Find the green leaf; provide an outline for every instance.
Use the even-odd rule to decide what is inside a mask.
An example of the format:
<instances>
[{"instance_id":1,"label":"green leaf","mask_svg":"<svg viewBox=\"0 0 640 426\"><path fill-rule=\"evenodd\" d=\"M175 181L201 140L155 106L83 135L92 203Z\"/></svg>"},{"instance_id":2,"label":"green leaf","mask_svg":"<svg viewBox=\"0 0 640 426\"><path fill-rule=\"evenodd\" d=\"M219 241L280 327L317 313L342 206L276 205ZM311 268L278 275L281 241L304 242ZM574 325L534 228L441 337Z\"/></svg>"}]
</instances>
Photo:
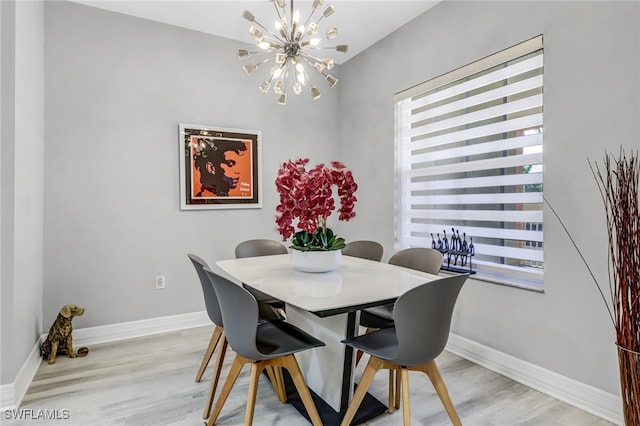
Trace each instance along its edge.
<instances>
[{"instance_id":1,"label":"green leaf","mask_svg":"<svg viewBox=\"0 0 640 426\"><path fill-rule=\"evenodd\" d=\"M328 239L332 239L334 237L334 233L330 228L326 228L326 232L327 236Z\"/></svg>"}]
</instances>

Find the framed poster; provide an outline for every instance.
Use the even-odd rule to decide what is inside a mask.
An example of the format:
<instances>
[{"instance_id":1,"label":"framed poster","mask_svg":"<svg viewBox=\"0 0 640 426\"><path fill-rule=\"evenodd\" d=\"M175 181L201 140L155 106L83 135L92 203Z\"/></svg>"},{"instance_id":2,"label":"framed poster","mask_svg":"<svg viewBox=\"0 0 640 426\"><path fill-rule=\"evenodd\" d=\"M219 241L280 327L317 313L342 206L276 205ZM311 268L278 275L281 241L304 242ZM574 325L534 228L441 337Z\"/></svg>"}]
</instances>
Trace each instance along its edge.
<instances>
[{"instance_id":1,"label":"framed poster","mask_svg":"<svg viewBox=\"0 0 640 426\"><path fill-rule=\"evenodd\" d=\"M235 129L204 125L179 124L180 150L180 184L181 210L262 208L261 191L261 131Z\"/></svg>"}]
</instances>

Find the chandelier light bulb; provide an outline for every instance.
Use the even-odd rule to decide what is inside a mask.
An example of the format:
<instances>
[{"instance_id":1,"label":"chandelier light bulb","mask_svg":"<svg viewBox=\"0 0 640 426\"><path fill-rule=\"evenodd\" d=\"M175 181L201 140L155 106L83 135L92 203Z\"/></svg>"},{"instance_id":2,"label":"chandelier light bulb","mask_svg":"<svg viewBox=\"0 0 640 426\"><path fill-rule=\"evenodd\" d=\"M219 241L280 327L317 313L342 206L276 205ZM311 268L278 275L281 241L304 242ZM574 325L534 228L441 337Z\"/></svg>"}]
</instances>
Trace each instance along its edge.
<instances>
[{"instance_id":1,"label":"chandelier light bulb","mask_svg":"<svg viewBox=\"0 0 640 426\"><path fill-rule=\"evenodd\" d=\"M316 46L320 43L321 39L319 38L312 38L309 40L309 44L312 46Z\"/></svg>"},{"instance_id":2,"label":"chandelier light bulb","mask_svg":"<svg viewBox=\"0 0 640 426\"><path fill-rule=\"evenodd\" d=\"M292 20L293 23L296 24L298 23L300 18L300 14L298 10L296 10L293 15Z\"/></svg>"},{"instance_id":3,"label":"chandelier light bulb","mask_svg":"<svg viewBox=\"0 0 640 426\"><path fill-rule=\"evenodd\" d=\"M296 95L299 95L302 91L302 85L298 82L296 82L293 86L293 90Z\"/></svg>"},{"instance_id":4,"label":"chandelier light bulb","mask_svg":"<svg viewBox=\"0 0 640 426\"><path fill-rule=\"evenodd\" d=\"M337 47L336 45L336 50L340 52L346 53L348 50L348 45L338 45Z\"/></svg>"},{"instance_id":5,"label":"chandelier light bulb","mask_svg":"<svg viewBox=\"0 0 640 426\"><path fill-rule=\"evenodd\" d=\"M254 37L259 38L263 37L263 33L259 29L252 25L251 25L249 29L249 33Z\"/></svg>"},{"instance_id":6,"label":"chandelier light bulb","mask_svg":"<svg viewBox=\"0 0 640 426\"><path fill-rule=\"evenodd\" d=\"M311 87L310 92L313 100L317 100L321 95L318 89L314 86L315 87Z\"/></svg>"},{"instance_id":7,"label":"chandelier light bulb","mask_svg":"<svg viewBox=\"0 0 640 426\"><path fill-rule=\"evenodd\" d=\"M326 70L326 66L321 62L317 62L314 64L314 68L320 73L322 73Z\"/></svg>"},{"instance_id":8,"label":"chandelier light bulb","mask_svg":"<svg viewBox=\"0 0 640 426\"><path fill-rule=\"evenodd\" d=\"M277 79L281 76L282 72L282 68L280 67L272 67L271 72L271 76L273 79Z\"/></svg>"},{"instance_id":9,"label":"chandelier light bulb","mask_svg":"<svg viewBox=\"0 0 640 426\"><path fill-rule=\"evenodd\" d=\"M277 0L277 3L279 7L283 9L285 6L285 0Z\"/></svg>"},{"instance_id":10,"label":"chandelier light bulb","mask_svg":"<svg viewBox=\"0 0 640 426\"><path fill-rule=\"evenodd\" d=\"M313 5L312 3L312 8L314 11L318 11L322 7L323 1L324 0L314 0Z\"/></svg>"},{"instance_id":11,"label":"chandelier light bulb","mask_svg":"<svg viewBox=\"0 0 640 426\"><path fill-rule=\"evenodd\" d=\"M250 55L249 51L244 49L239 49L238 52L238 58L240 59L244 59L249 57Z\"/></svg>"},{"instance_id":12,"label":"chandelier light bulb","mask_svg":"<svg viewBox=\"0 0 640 426\"><path fill-rule=\"evenodd\" d=\"M285 95L284 93L280 95L278 102L281 105L286 105L286 93Z\"/></svg>"},{"instance_id":13,"label":"chandelier light bulb","mask_svg":"<svg viewBox=\"0 0 640 426\"><path fill-rule=\"evenodd\" d=\"M336 27L329 29L326 33L327 40L328 39L333 39L337 37L338 35L338 31Z\"/></svg>"},{"instance_id":14,"label":"chandelier light bulb","mask_svg":"<svg viewBox=\"0 0 640 426\"><path fill-rule=\"evenodd\" d=\"M277 55L276 53L275 59L276 63L280 64L284 64L286 60L287 56L286 54L282 53L278 53Z\"/></svg>"},{"instance_id":15,"label":"chandelier light bulb","mask_svg":"<svg viewBox=\"0 0 640 426\"><path fill-rule=\"evenodd\" d=\"M279 94L283 94L284 84L283 80L278 80L274 86L274 93Z\"/></svg>"},{"instance_id":16,"label":"chandelier light bulb","mask_svg":"<svg viewBox=\"0 0 640 426\"><path fill-rule=\"evenodd\" d=\"M267 93L270 87L270 83L268 81L264 81L259 87L259 88L263 93Z\"/></svg>"},{"instance_id":17,"label":"chandelier light bulb","mask_svg":"<svg viewBox=\"0 0 640 426\"><path fill-rule=\"evenodd\" d=\"M310 24L307 30L307 34L312 36L316 34L317 34L319 27L317 23L314 22Z\"/></svg>"},{"instance_id":18,"label":"chandelier light bulb","mask_svg":"<svg viewBox=\"0 0 640 426\"><path fill-rule=\"evenodd\" d=\"M270 48L271 47L271 43L264 41L263 41L259 43L258 42L257 46L262 49L266 50Z\"/></svg>"}]
</instances>

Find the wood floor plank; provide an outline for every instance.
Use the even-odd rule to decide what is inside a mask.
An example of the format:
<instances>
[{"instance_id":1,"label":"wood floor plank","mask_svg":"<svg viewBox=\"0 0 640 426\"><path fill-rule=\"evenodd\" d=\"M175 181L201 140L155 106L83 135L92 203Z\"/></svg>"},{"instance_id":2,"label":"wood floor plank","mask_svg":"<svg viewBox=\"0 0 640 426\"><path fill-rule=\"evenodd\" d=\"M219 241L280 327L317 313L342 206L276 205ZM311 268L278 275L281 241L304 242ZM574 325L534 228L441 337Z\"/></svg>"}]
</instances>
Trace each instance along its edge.
<instances>
[{"instance_id":1,"label":"wood floor plank","mask_svg":"<svg viewBox=\"0 0 640 426\"><path fill-rule=\"evenodd\" d=\"M62 425L66 426L123 425L183 426L203 424L202 414L212 374L205 374L200 384L193 380L213 330L211 326L118 342L91 346L88 356L72 359L60 355L52 366L42 362L20 408L37 414L37 410L69 410L69 420L16 420L2 419L2 426ZM445 351L436 361L462 423L467 426L608 426L612 424ZM451 425L448 416L427 377L421 372L410 372L411 425ZM260 426L306 426L310 424L289 404L281 404L272 388L262 376L256 403L254 424ZM246 368L241 373L216 423L222 426L244 424L250 369ZM369 391L381 401L387 401L389 385L387 373L383 371L375 376ZM374 426L402 424L402 410L391 414L383 414L365 425ZM229 349L220 380L224 381L235 354ZM361 375L368 360L366 355L356 370L356 376Z\"/></svg>"}]
</instances>

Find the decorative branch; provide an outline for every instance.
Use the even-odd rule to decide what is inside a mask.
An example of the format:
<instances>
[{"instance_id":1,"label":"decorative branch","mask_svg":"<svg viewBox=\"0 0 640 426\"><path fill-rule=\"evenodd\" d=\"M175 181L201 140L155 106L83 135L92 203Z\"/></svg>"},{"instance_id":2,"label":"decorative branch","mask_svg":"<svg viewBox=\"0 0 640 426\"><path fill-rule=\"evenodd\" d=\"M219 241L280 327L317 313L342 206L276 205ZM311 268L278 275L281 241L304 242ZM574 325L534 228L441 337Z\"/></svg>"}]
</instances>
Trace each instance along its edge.
<instances>
[{"instance_id":1,"label":"decorative branch","mask_svg":"<svg viewBox=\"0 0 640 426\"><path fill-rule=\"evenodd\" d=\"M610 290L613 306L621 381L624 419L627 426L640 426L640 217L638 191L640 176L640 164L637 153L632 152L629 159L621 148L619 159L612 161L609 154L605 155L603 174L597 164L590 166L596 180L605 206L608 232Z\"/></svg>"}]
</instances>

